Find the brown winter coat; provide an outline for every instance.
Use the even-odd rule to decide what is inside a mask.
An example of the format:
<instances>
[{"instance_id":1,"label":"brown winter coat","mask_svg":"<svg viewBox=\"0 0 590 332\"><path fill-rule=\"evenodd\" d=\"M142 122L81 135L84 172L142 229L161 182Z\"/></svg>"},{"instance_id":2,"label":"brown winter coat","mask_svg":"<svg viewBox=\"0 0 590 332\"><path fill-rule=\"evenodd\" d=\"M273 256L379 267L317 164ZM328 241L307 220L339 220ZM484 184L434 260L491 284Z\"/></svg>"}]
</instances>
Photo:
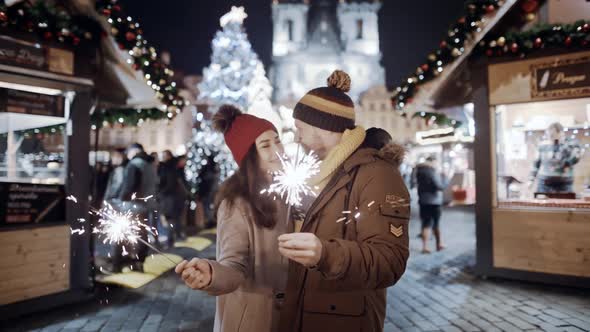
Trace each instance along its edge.
<instances>
[{"instance_id":1,"label":"brown winter coat","mask_svg":"<svg viewBox=\"0 0 590 332\"><path fill-rule=\"evenodd\" d=\"M214 331L222 332L255 331L278 331L277 327L281 305L283 300L278 294L283 294L287 276L288 266L288 261L279 254L278 247L278 236L292 230L292 223L286 224L286 206L277 200L277 224L273 229L263 228L256 225L249 216L249 209L243 200L238 199L230 210L225 200L220 206L218 213L217 244L217 261L209 261L213 271L211 284L205 289L210 295L217 296L216 310Z\"/></svg>"},{"instance_id":2,"label":"brown winter coat","mask_svg":"<svg viewBox=\"0 0 590 332\"><path fill-rule=\"evenodd\" d=\"M408 191L397 168L403 156L403 148L391 144L380 151L367 148L358 149L344 162L312 205L300 231L316 233L323 245L322 255L317 267L310 269L291 261L289 265L289 275L283 311L281 317L280 331L382 331L386 312L386 288L395 284L404 273L409 253L408 224L410 212ZM346 195L350 191L349 205L345 206ZM345 216L349 221L336 222ZM348 215L342 211L352 211ZM360 216L354 218L358 210Z\"/></svg>"}]
</instances>

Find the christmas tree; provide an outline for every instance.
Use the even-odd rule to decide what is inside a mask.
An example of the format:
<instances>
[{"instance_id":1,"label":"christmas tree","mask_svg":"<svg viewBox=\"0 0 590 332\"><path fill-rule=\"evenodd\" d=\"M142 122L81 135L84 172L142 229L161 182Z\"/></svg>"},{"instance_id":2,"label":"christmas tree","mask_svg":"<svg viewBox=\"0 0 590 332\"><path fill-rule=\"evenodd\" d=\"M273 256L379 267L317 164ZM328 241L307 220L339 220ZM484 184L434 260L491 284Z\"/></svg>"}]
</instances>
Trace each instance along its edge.
<instances>
[{"instance_id":1,"label":"christmas tree","mask_svg":"<svg viewBox=\"0 0 590 332\"><path fill-rule=\"evenodd\" d=\"M253 78L248 86L247 93L249 104L247 109L247 113L267 120L274 124L279 132L283 129L284 125L282 120L278 113L274 111L271 100L273 89L267 77L262 63L259 61L255 69Z\"/></svg>"},{"instance_id":2,"label":"christmas tree","mask_svg":"<svg viewBox=\"0 0 590 332\"><path fill-rule=\"evenodd\" d=\"M193 130L193 138L187 145L187 164L185 168L185 175L188 180L191 187L191 191L201 197L209 195L211 191L216 190L216 184L223 181L228 177L232 175L237 166L229 149L224 143L223 134L214 131L209 121L200 121ZM197 116L202 119L202 114Z\"/></svg>"},{"instance_id":3,"label":"christmas tree","mask_svg":"<svg viewBox=\"0 0 590 332\"><path fill-rule=\"evenodd\" d=\"M220 22L222 29L217 32L212 42L212 53L210 66L204 69L203 81L198 85L200 93L199 99L213 106L214 111L223 104L231 104L237 106L243 110L247 110L250 103L248 91L250 83L256 75L260 62L257 55L254 51L243 28L243 22L247 15L242 7L232 7L231 11L221 17Z\"/></svg>"}]
</instances>

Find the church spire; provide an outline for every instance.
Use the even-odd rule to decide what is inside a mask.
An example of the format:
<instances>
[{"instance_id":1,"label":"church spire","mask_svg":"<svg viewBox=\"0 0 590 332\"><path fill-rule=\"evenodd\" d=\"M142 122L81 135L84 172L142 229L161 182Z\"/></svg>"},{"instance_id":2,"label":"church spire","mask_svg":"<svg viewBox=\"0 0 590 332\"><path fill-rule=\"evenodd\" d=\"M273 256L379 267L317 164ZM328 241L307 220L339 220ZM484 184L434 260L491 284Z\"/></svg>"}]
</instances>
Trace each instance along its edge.
<instances>
[{"instance_id":1,"label":"church spire","mask_svg":"<svg viewBox=\"0 0 590 332\"><path fill-rule=\"evenodd\" d=\"M332 0L316 0L311 2L308 25L309 36L308 40L308 44L310 48L318 50L319 49L341 52L343 48L340 37L340 25L337 17L336 10L337 2Z\"/></svg>"}]
</instances>

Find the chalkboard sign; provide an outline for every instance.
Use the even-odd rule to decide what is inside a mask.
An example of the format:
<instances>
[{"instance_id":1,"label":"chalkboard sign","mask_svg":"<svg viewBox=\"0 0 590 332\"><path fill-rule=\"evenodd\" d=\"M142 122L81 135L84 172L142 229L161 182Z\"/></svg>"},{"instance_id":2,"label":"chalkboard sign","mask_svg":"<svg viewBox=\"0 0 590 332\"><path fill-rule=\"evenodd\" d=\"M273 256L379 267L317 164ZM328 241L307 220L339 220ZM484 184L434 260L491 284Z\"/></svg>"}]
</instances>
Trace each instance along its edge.
<instances>
[{"instance_id":1,"label":"chalkboard sign","mask_svg":"<svg viewBox=\"0 0 590 332\"><path fill-rule=\"evenodd\" d=\"M14 226L22 224L57 223L61 223L65 222L65 193L64 186L58 185L25 184L17 183L0 183L0 226Z\"/></svg>"},{"instance_id":2,"label":"chalkboard sign","mask_svg":"<svg viewBox=\"0 0 590 332\"><path fill-rule=\"evenodd\" d=\"M32 93L18 90L6 89L0 88L0 112L22 113L26 114L43 115L60 117L64 116L64 96L55 96Z\"/></svg>"}]
</instances>

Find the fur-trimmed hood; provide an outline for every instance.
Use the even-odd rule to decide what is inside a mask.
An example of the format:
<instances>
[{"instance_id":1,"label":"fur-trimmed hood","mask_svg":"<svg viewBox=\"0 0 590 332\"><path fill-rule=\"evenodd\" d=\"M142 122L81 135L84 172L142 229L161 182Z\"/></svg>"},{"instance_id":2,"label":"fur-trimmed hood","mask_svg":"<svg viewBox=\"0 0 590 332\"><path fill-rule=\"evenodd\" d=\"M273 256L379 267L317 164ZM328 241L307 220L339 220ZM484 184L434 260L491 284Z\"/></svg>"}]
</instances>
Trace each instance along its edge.
<instances>
[{"instance_id":1,"label":"fur-trimmed hood","mask_svg":"<svg viewBox=\"0 0 590 332\"><path fill-rule=\"evenodd\" d=\"M407 151L405 147L399 144L395 143L389 143L382 148L378 153L379 157L397 166L401 165L405 157Z\"/></svg>"}]
</instances>

